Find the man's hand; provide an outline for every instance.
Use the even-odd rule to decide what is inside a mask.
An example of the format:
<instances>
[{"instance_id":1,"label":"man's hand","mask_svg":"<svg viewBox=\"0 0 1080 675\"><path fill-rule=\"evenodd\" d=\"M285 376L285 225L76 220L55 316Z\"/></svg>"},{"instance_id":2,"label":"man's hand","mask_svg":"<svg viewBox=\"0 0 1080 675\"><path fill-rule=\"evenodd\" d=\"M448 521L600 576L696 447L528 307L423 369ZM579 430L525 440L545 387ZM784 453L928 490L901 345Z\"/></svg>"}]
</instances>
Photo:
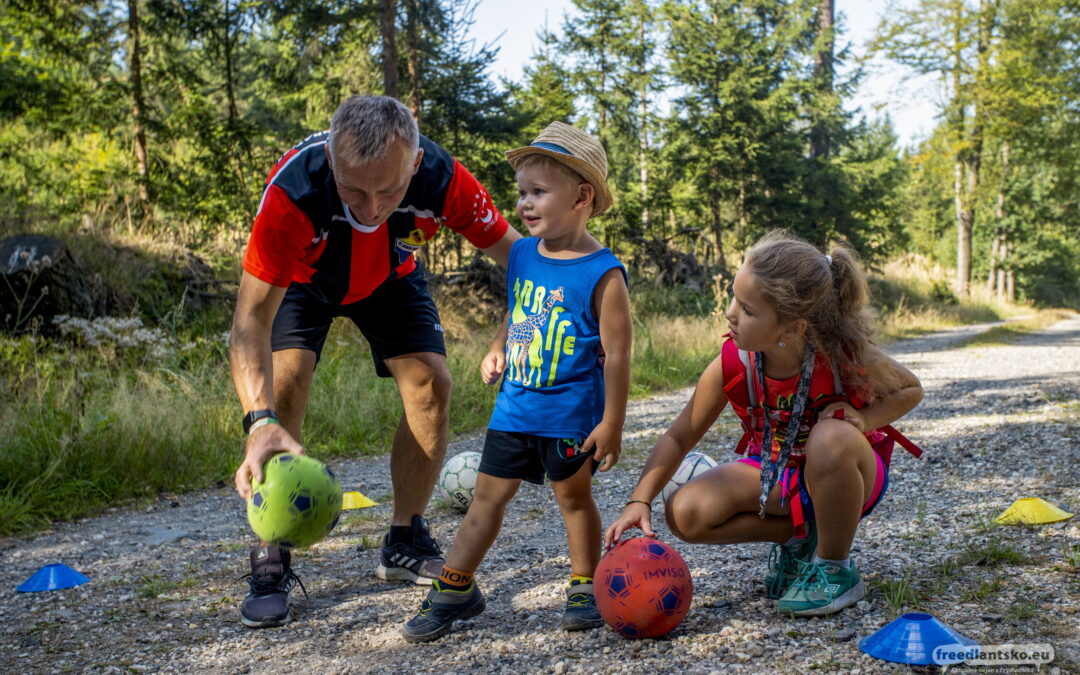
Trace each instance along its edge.
<instances>
[{"instance_id":1,"label":"man's hand","mask_svg":"<svg viewBox=\"0 0 1080 675\"><path fill-rule=\"evenodd\" d=\"M234 477L235 487L240 497L246 500L250 498L252 492L251 483L256 480L261 482L264 478L263 469L265 462L273 456L282 452L289 452L293 454L306 454L304 449L280 424L266 424L254 430L247 442L244 461L237 470Z\"/></svg>"},{"instance_id":2,"label":"man's hand","mask_svg":"<svg viewBox=\"0 0 1080 675\"><path fill-rule=\"evenodd\" d=\"M480 368L483 382L488 385L492 385L496 383L502 375L506 366L505 350L501 349L491 349L482 360Z\"/></svg>"},{"instance_id":3,"label":"man's hand","mask_svg":"<svg viewBox=\"0 0 1080 675\"><path fill-rule=\"evenodd\" d=\"M594 459L601 463L599 470L606 471L614 467L620 458L621 450L621 430L614 425L601 421L584 441L582 451L587 452L595 446Z\"/></svg>"}]
</instances>

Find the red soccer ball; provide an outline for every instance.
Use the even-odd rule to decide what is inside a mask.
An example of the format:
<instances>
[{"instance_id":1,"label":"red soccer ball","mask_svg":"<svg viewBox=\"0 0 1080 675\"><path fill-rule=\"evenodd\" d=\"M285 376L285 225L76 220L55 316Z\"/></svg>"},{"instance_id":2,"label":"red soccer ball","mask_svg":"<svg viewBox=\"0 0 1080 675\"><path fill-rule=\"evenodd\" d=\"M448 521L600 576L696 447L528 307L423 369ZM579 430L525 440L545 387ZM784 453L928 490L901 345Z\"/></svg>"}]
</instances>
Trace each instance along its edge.
<instances>
[{"instance_id":1,"label":"red soccer ball","mask_svg":"<svg viewBox=\"0 0 1080 675\"><path fill-rule=\"evenodd\" d=\"M621 541L600 560L594 576L596 604L606 623L627 638L650 638L665 635L679 625L688 612L692 599L693 585L689 570L683 559L674 548L655 539L640 537Z\"/></svg>"}]
</instances>

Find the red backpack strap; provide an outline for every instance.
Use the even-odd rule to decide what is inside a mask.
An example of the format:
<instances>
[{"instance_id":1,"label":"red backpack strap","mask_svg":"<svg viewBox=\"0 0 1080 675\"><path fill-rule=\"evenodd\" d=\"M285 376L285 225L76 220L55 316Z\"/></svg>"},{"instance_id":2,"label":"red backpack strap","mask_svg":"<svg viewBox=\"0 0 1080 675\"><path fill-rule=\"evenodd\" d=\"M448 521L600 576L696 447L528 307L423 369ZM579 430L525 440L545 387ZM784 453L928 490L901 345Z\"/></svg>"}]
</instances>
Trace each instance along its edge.
<instances>
[{"instance_id":1,"label":"red backpack strap","mask_svg":"<svg viewBox=\"0 0 1080 675\"><path fill-rule=\"evenodd\" d=\"M879 429L883 432L916 458L921 458L923 454L923 450L900 432L890 425L887 425Z\"/></svg>"},{"instance_id":2,"label":"red backpack strap","mask_svg":"<svg viewBox=\"0 0 1080 675\"><path fill-rule=\"evenodd\" d=\"M753 386L752 372L749 363L749 354L741 351L730 337L722 346L721 362L724 381L723 388L732 409L740 419L744 432L735 450L739 454L744 454L753 434L753 419L757 398Z\"/></svg>"}]
</instances>

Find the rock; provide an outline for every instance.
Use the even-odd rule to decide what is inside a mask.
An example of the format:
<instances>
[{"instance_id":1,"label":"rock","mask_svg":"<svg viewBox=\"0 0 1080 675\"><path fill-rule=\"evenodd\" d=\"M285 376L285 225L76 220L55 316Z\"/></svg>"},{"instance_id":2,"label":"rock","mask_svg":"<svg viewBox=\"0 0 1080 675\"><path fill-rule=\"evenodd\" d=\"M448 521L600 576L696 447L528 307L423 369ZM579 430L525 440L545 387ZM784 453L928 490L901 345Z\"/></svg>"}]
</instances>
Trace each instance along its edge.
<instances>
[{"instance_id":1,"label":"rock","mask_svg":"<svg viewBox=\"0 0 1080 675\"><path fill-rule=\"evenodd\" d=\"M101 278L79 264L62 241L53 237L38 235L16 235L0 241L0 275L5 283L0 283L0 328L12 333L20 333L35 330L49 334L56 332L51 320L58 315L85 317L104 314L108 310L107 291Z\"/></svg>"},{"instance_id":2,"label":"rock","mask_svg":"<svg viewBox=\"0 0 1080 675\"><path fill-rule=\"evenodd\" d=\"M833 640L837 642L845 642L850 641L856 634L856 630L849 628L845 628L836 632L834 636L833 635Z\"/></svg>"},{"instance_id":3,"label":"rock","mask_svg":"<svg viewBox=\"0 0 1080 675\"><path fill-rule=\"evenodd\" d=\"M864 600L860 600L856 605L857 609L863 612L867 612L871 611L872 607L869 602Z\"/></svg>"},{"instance_id":4,"label":"rock","mask_svg":"<svg viewBox=\"0 0 1080 675\"><path fill-rule=\"evenodd\" d=\"M149 532L147 537L142 540L142 544L155 546L174 542L184 538L189 538L193 535L187 532L176 530L166 527L153 527Z\"/></svg>"},{"instance_id":5,"label":"rock","mask_svg":"<svg viewBox=\"0 0 1080 675\"><path fill-rule=\"evenodd\" d=\"M1002 614L988 613L980 614L980 618L985 621L990 622L1000 622L1004 618Z\"/></svg>"}]
</instances>

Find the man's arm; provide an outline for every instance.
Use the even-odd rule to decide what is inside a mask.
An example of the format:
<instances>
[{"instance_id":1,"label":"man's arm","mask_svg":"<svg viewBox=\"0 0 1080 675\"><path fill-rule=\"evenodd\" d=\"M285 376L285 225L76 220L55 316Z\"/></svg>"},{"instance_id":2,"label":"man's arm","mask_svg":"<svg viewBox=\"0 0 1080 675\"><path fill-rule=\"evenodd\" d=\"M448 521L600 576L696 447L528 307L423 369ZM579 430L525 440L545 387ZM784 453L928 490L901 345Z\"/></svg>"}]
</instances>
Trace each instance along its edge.
<instances>
[{"instance_id":1,"label":"man's arm","mask_svg":"<svg viewBox=\"0 0 1080 675\"><path fill-rule=\"evenodd\" d=\"M512 227L507 227L506 231L500 239L494 244L488 248L480 249L503 268L507 266L510 250L514 242L522 238L520 234Z\"/></svg>"},{"instance_id":2,"label":"man's arm","mask_svg":"<svg viewBox=\"0 0 1080 675\"><path fill-rule=\"evenodd\" d=\"M230 366L235 387L244 412L263 409L274 409L271 333L274 318L287 288L274 286L245 271L241 279L229 343ZM246 500L250 495L252 479L263 480L262 466L268 458L280 452L302 453L303 449L280 424L266 424L254 430L247 440L244 460L236 472L234 480L238 493Z\"/></svg>"}]
</instances>

